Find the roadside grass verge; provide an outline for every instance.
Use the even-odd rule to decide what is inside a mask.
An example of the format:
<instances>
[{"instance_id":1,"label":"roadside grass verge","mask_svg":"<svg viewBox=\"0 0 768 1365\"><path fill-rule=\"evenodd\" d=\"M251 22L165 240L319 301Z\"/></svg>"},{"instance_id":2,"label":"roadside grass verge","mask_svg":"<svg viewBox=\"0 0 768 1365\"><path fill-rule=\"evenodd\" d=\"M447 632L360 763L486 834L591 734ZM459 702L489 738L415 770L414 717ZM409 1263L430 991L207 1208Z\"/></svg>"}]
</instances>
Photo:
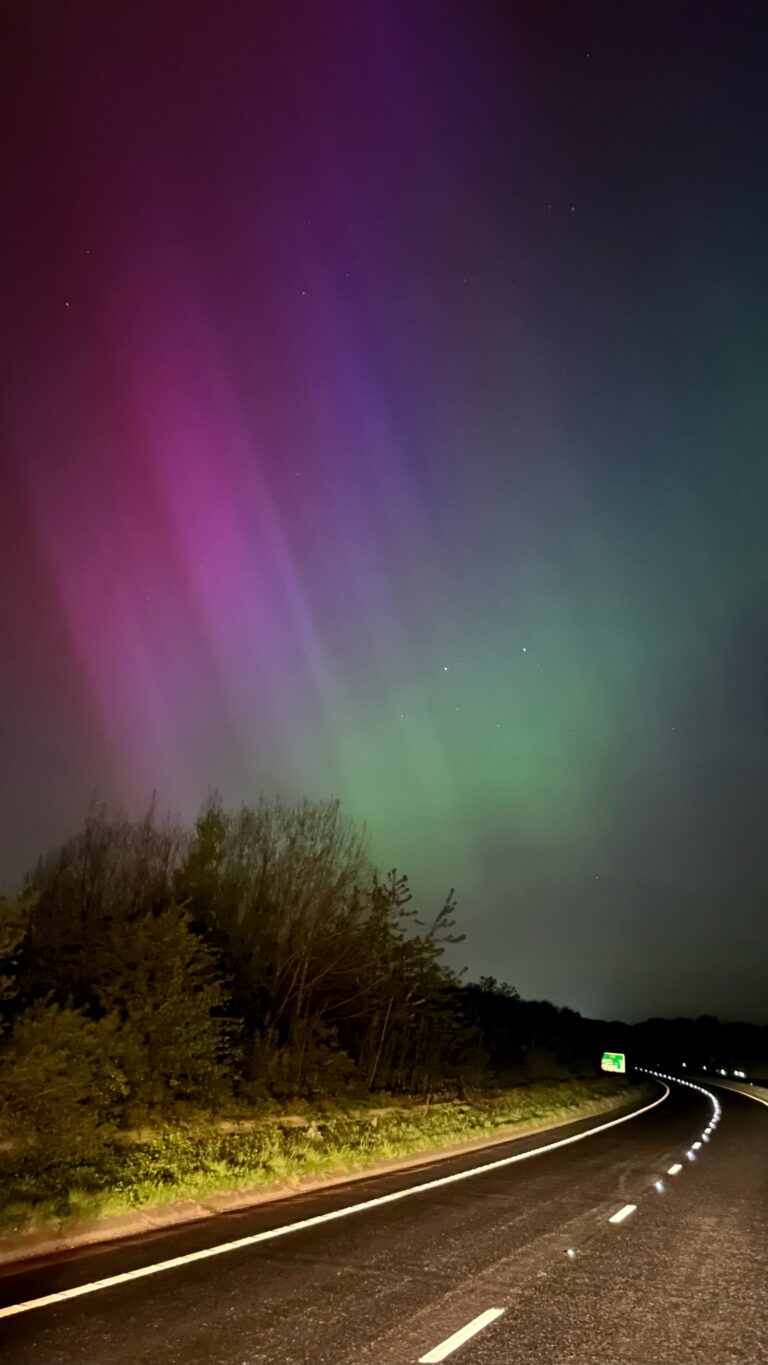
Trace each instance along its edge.
<instances>
[{"instance_id":1,"label":"roadside grass verge","mask_svg":"<svg viewBox=\"0 0 768 1365\"><path fill-rule=\"evenodd\" d=\"M393 1099L373 1110L350 1105L345 1113L336 1101L331 1115L320 1106L305 1113L227 1122L200 1116L105 1143L86 1160L56 1159L3 1153L0 1159L0 1236L46 1229L66 1235L87 1221L185 1200L204 1201L207 1196L279 1186L298 1187L309 1179L357 1173L379 1162L500 1135L503 1130L578 1117L629 1102L649 1092L647 1086L628 1086L607 1076L601 1079L544 1082L493 1093L483 1092L470 1099L416 1105Z\"/></svg>"}]
</instances>

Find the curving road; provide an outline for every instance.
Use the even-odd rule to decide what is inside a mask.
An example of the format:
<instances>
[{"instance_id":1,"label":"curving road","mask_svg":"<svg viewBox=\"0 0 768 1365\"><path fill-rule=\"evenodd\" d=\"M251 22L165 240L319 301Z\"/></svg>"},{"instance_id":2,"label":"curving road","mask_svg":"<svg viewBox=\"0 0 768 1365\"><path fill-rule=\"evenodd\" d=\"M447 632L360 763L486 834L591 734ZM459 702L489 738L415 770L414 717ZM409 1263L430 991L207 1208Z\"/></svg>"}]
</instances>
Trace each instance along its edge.
<instances>
[{"instance_id":1,"label":"curving road","mask_svg":"<svg viewBox=\"0 0 768 1365\"><path fill-rule=\"evenodd\" d=\"M768 1109L739 1094L718 1091L722 1120L702 1139L714 1116L713 1100L686 1083L670 1082L669 1096L624 1123L590 1120L486 1149L143 1238L65 1257L0 1277L2 1357L15 1365L173 1365L406 1365L450 1359L462 1365L636 1362L640 1365L704 1365L768 1361Z\"/></svg>"}]
</instances>

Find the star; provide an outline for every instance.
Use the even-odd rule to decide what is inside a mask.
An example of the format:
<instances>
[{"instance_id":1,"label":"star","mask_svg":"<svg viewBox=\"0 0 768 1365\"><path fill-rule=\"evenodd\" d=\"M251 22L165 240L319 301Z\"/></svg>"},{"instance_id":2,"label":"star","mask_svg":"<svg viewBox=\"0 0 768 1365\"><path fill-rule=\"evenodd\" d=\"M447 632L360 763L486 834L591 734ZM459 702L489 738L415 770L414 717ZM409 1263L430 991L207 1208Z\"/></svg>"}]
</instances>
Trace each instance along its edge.
<instances>
[{"instance_id":1,"label":"star","mask_svg":"<svg viewBox=\"0 0 768 1365\"><path fill-rule=\"evenodd\" d=\"M443 665L443 671L447 673L449 670L449 666L447 665Z\"/></svg>"},{"instance_id":2,"label":"star","mask_svg":"<svg viewBox=\"0 0 768 1365\"><path fill-rule=\"evenodd\" d=\"M522 652L525 653L527 653L527 647L525 646L522 647Z\"/></svg>"}]
</instances>

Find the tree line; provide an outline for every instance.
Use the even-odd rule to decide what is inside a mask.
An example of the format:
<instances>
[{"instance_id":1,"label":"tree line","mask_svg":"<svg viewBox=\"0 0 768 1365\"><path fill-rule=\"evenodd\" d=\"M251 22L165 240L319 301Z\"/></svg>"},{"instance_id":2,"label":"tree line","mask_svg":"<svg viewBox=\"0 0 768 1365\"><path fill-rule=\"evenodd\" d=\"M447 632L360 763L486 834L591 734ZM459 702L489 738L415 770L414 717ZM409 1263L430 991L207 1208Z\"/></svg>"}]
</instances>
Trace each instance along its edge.
<instances>
[{"instance_id":1,"label":"tree line","mask_svg":"<svg viewBox=\"0 0 768 1365\"><path fill-rule=\"evenodd\" d=\"M602 1048L626 1049L631 1061L700 1064L737 1066L768 1055L768 1031L709 1020L605 1024L544 1002L522 1000L514 988L489 977L468 984L445 961L446 949L461 942L452 891L430 916L414 905L406 877L393 870L383 875L371 862L362 833L334 802L266 800L229 811L215 796L205 803L191 829L159 816L154 806L139 820L95 806L76 835L38 861L17 897L0 899L0 1118L4 1134L27 1141L63 1127L82 1133L126 1127L154 1114L343 1095L360 1097L379 1091L417 1095L460 1094L469 1089L596 1074Z\"/></svg>"},{"instance_id":2,"label":"tree line","mask_svg":"<svg viewBox=\"0 0 768 1365\"><path fill-rule=\"evenodd\" d=\"M452 891L431 916L418 912L405 875L380 872L371 862L362 833L334 801L262 800L230 811L215 796L205 803L192 829L159 817L154 806L139 820L95 806L76 835L38 861L17 897L0 899L0 1102L4 1129L28 1136L81 1113L95 1126L126 1125L147 1114L185 1105L203 1107L384 1091L424 1095L466 1087L595 1073L595 1043L586 1020L546 1003L523 1002L514 989L489 978L467 985L444 961L445 948L461 942Z\"/></svg>"}]
</instances>

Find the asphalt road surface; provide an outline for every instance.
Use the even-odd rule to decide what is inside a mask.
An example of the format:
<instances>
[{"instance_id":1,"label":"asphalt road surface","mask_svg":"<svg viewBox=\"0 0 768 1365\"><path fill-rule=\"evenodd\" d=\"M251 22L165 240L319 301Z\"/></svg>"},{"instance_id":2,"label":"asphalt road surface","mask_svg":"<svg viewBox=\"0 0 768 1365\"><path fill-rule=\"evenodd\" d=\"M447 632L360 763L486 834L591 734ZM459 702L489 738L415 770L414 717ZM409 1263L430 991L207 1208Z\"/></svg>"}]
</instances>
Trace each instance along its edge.
<instances>
[{"instance_id":1,"label":"asphalt road surface","mask_svg":"<svg viewBox=\"0 0 768 1365\"><path fill-rule=\"evenodd\" d=\"M768 1362L768 1107L731 1092L717 1091L723 1115L703 1140L715 1112L709 1097L687 1086L671 1082L669 1096L649 1111L575 1142L561 1142L616 1117L589 1120L487 1149L133 1240L67 1256L0 1277L0 1309L59 1294L55 1302L0 1315L0 1354L9 1365L295 1365L405 1365L449 1359L457 1365L552 1365L556 1362L656 1365L719 1365ZM534 1157L508 1161L554 1141L561 1145ZM125 1275L117 1284L98 1287L98 1281Z\"/></svg>"}]
</instances>

